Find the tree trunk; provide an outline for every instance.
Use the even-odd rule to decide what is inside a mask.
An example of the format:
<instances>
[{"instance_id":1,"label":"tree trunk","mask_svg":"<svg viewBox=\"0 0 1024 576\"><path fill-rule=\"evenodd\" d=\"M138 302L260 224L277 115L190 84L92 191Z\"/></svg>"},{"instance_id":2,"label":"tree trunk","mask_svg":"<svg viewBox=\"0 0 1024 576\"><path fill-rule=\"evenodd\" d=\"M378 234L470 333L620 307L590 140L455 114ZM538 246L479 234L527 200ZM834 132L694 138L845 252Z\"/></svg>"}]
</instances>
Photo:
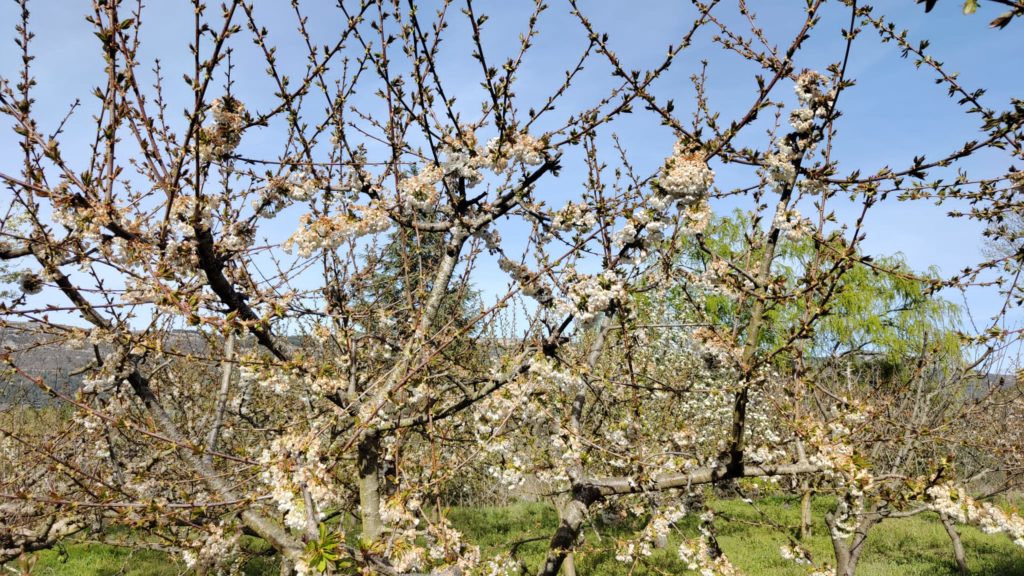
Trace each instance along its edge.
<instances>
[{"instance_id":1,"label":"tree trunk","mask_svg":"<svg viewBox=\"0 0 1024 576\"><path fill-rule=\"evenodd\" d=\"M576 576L576 571L574 561L574 554L570 551L566 556L563 562L562 570L563 576Z\"/></svg>"},{"instance_id":2,"label":"tree trunk","mask_svg":"<svg viewBox=\"0 0 1024 576\"><path fill-rule=\"evenodd\" d=\"M566 554L561 567L561 574L564 576L576 576L576 571L573 552L570 549ZM555 502L555 506L558 513L560 524L566 518L566 507L571 505L575 501L571 499L566 500L562 498L556 498ZM575 546L576 541L572 542Z\"/></svg>"},{"instance_id":3,"label":"tree trunk","mask_svg":"<svg viewBox=\"0 0 1024 576\"><path fill-rule=\"evenodd\" d=\"M850 576L853 574L850 562L850 549L847 541L838 533L833 514L830 512L825 515L825 522L830 534L830 539L832 544L836 562L835 572L836 576Z\"/></svg>"},{"instance_id":4,"label":"tree trunk","mask_svg":"<svg viewBox=\"0 0 1024 576\"><path fill-rule=\"evenodd\" d=\"M825 521L828 528L836 559L836 576L855 576L856 569L860 556L864 549L867 537L871 528L882 519L874 512L868 512L858 524L852 536L844 538L840 532L831 513L827 514Z\"/></svg>"},{"instance_id":5,"label":"tree trunk","mask_svg":"<svg viewBox=\"0 0 1024 576\"><path fill-rule=\"evenodd\" d=\"M956 530L950 517L944 514L940 514L940 518L945 529L951 540L953 547L955 561L960 575L965 576L968 574L968 570L965 557L965 552L959 534Z\"/></svg>"},{"instance_id":6,"label":"tree trunk","mask_svg":"<svg viewBox=\"0 0 1024 576\"><path fill-rule=\"evenodd\" d=\"M812 536L812 512L811 507L813 491L807 487L807 483L805 480L801 502L800 541L806 541Z\"/></svg>"},{"instance_id":7,"label":"tree trunk","mask_svg":"<svg viewBox=\"0 0 1024 576\"><path fill-rule=\"evenodd\" d=\"M379 461L380 439L378 435L372 433L361 440L358 447L358 453L360 509L362 524L362 535L368 540L375 540L383 533L383 526L380 513L380 494Z\"/></svg>"},{"instance_id":8,"label":"tree trunk","mask_svg":"<svg viewBox=\"0 0 1024 576\"><path fill-rule=\"evenodd\" d=\"M588 506L598 499L597 491L579 490L574 490L573 498L560 510L560 524L550 542L547 557L538 572L538 576L556 576L575 545L587 513Z\"/></svg>"}]
</instances>

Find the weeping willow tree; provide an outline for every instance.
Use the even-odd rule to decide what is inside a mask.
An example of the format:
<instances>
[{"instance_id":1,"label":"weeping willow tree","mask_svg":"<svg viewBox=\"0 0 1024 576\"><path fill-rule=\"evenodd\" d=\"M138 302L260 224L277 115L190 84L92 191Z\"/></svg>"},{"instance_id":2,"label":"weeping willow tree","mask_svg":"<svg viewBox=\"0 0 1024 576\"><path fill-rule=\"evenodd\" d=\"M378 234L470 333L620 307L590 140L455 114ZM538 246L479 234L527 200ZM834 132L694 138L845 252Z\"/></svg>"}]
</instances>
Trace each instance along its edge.
<instances>
[{"instance_id":1,"label":"weeping willow tree","mask_svg":"<svg viewBox=\"0 0 1024 576\"><path fill-rule=\"evenodd\" d=\"M901 254L868 257L848 247L841 234L812 236L795 232L782 235L776 248L779 255L771 271L771 291L802 295L795 299L770 301L763 312L767 326L756 342L762 353L773 359L770 378L780 381L776 390L795 399L802 413L825 419L851 405L873 403L871 428L850 423L849 432L855 437L853 459L898 479L942 474L942 467L968 466L978 452L960 450L973 425L958 417L978 403L986 356L974 353L963 341L961 309L938 292L942 282L935 268L922 273L912 270ZM728 290L707 289L698 282L682 281L660 298L645 299L646 320L655 325L685 325L695 327L695 335L705 329L742 335L754 311L734 294L753 290L749 279L732 273L760 255L766 245L757 214L738 211L729 216L712 219L703 231L688 239L678 266L696 277L733 278ZM816 492L836 494L838 506L827 518L838 561L852 574L870 528L885 518L924 511L907 500L906 485L871 482L852 490L825 475L801 479L802 518L799 532L801 541L811 535L811 496ZM769 413L747 416L762 424L751 432L768 446L777 427ZM851 507L864 510L858 521L843 526L840 519Z\"/></svg>"}]
</instances>

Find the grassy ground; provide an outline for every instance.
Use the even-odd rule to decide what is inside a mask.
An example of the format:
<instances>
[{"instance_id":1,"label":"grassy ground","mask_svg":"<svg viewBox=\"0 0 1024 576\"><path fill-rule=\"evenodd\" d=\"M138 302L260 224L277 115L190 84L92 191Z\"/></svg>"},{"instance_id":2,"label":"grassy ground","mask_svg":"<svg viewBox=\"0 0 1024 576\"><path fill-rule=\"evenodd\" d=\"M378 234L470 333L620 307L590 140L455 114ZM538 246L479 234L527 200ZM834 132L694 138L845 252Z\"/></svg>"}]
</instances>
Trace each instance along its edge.
<instances>
[{"instance_id":1,"label":"grassy ground","mask_svg":"<svg viewBox=\"0 0 1024 576\"><path fill-rule=\"evenodd\" d=\"M768 527L758 509L775 522L790 527L797 525L799 513L795 502L772 498L759 501L756 508L735 500L714 502L720 542L727 555L745 574L771 576L805 575L807 570L781 558L778 547L786 541L778 530ZM931 514L884 522L872 531L857 574L864 576L955 576L950 543L940 522ZM549 506L536 504L497 508L452 509L449 516L471 541L481 545L484 558L507 550L510 543L539 538L518 546L517 554L533 571L545 553L546 542L557 523L556 514ZM73 542L67 544L64 554L57 550L36 553L32 574L99 576L169 576L187 573L179 560L160 553ZM687 517L668 547L630 568L614 560L614 541L628 536L643 524L636 520L597 525L586 530L585 543L575 558L580 576L656 575L688 573L674 553L680 539L696 535L696 518ZM997 576L1024 576L1024 550L1015 547L1005 535L986 535L970 527L962 527L961 532L971 574ZM823 499L814 502L815 534L807 544L817 561L831 561L832 553L821 520L830 502ZM277 574L276 568L270 560L257 559L246 566L245 573L254 576Z\"/></svg>"}]
</instances>

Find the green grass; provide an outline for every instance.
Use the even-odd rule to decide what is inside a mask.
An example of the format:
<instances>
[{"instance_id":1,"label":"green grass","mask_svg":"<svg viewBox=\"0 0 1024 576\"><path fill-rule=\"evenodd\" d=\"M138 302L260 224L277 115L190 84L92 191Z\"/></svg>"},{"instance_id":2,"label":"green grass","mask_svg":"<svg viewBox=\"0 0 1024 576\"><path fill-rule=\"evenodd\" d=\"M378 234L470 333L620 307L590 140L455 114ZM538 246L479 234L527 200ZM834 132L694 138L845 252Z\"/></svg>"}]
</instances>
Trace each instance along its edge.
<instances>
[{"instance_id":1,"label":"green grass","mask_svg":"<svg viewBox=\"0 0 1024 576\"><path fill-rule=\"evenodd\" d=\"M177 576L191 574L180 557L155 550L133 550L125 547L96 543L69 542L62 548L35 553L31 571L33 575L48 576ZM243 567L243 573L249 576L278 576L278 561L267 556L256 556L248 560ZM265 544L260 540L256 548Z\"/></svg>"},{"instance_id":2,"label":"green grass","mask_svg":"<svg viewBox=\"0 0 1024 576\"><path fill-rule=\"evenodd\" d=\"M716 525L719 542L726 554L743 573L754 576L805 576L807 569L782 558L778 550L786 541L786 529L794 530L799 521L799 505L794 499L766 498L752 506L737 500L718 501L711 504L717 515ZM914 517L884 521L873 529L858 568L858 574L864 576L956 576L950 541L937 517L930 513ZM472 541L480 545L483 558L506 551L510 543L537 538L543 539L520 545L517 556L534 572L544 556L548 539L557 524L555 511L546 505L533 504L501 508L455 509L449 514L452 521ZM586 527L584 544L576 555L577 570L580 575L609 576L676 574L691 574L675 555L680 540L697 535L697 518L691 515L684 520L666 549L656 550L651 557L631 567L615 561L614 544L617 538L628 538L644 524L635 519ZM1024 576L1024 549L1018 548L1004 535L987 535L972 527L959 527L971 574L997 576ZM807 545L817 562L835 562L822 519L832 504L827 498L814 500L814 533ZM766 524L765 517L784 527L781 531Z\"/></svg>"},{"instance_id":3,"label":"green grass","mask_svg":"<svg viewBox=\"0 0 1024 576\"><path fill-rule=\"evenodd\" d=\"M716 511L719 542L733 563L749 576L804 576L807 570L781 558L778 548L786 541L785 532L798 524L799 508L794 499L766 498L752 506L737 500L716 501L710 505ZM862 576L955 576L950 541L935 515L925 514L916 517L885 521L872 530L857 573ZM508 550L510 545L518 543L517 555L533 572L544 556L548 540L558 522L553 508L543 504L521 504L502 508L458 508L450 510L449 517L469 540L481 546L483 559ZM684 519L666 549L656 550L652 556L631 567L615 561L615 539L628 538L643 525L643 519L629 518L610 523L599 522L586 528L584 543L576 555L577 571L583 576L638 576L688 573L675 554L680 540L697 535L697 519L692 515ZM188 573L180 560L155 551L135 551L106 545L68 542L65 555L56 550L37 553L32 573L41 575L124 576L168 576ZM1024 576L1024 550L1015 547L1005 535L986 535L971 527L960 528L971 574L997 576ZM814 500L814 535L806 544L818 562L830 562L833 554L821 520L831 503L823 498ZM268 558L257 558L246 564L244 572L251 576L278 574L275 562ZM765 517L784 527L781 531L767 525Z\"/></svg>"},{"instance_id":4,"label":"green grass","mask_svg":"<svg viewBox=\"0 0 1024 576\"><path fill-rule=\"evenodd\" d=\"M66 546L64 554L57 550L51 550L40 552L35 555L36 561L31 570L32 574L44 575L135 576L172 576L185 573L185 566L179 559L170 557L162 552L146 550L135 550L101 544L85 543L74 543Z\"/></svg>"},{"instance_id":5,"label":"green grass","mask_svg":"<svg viewBox=\"0 0 1024 576\"><path fill-rule=\"evenodd\" d=\"M929 513L909 518L886 520L871 530L857 573L861 576L953 576L957 574L953 560L951 543L937 516ZM762 517L752 506L734 500L717 502L713 506L719 514L720 543L728 556L744 573L771 576L806 574L781 558L778 551L786 539L777 531L748 524L763 522ZM987 535L972 527L960 526L959 530L971 574L994 576L1024 576L1024 549L1017 547L1003 534ZM831 502L823 498L814 501L814 534L806 545L818 562L833 562L833 553L822 519ZM796 501L771 498L758 502L757 506L776 522L788 526L797 526L799 519L799 508Z\"/></svg>"}]
</instances>

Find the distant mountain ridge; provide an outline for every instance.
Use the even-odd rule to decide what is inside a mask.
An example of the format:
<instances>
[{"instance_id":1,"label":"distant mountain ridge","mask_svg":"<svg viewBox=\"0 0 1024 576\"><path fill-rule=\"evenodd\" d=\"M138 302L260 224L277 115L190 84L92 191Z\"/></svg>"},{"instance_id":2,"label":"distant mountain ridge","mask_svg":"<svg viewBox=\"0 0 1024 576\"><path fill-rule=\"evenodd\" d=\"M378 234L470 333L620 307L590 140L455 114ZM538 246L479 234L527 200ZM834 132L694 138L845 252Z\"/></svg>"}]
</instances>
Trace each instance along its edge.
<instances>
[{"instance_id":1,"label":"distant mountain ridge","mask_svg":"<svg viewBox=\"0 0 1024 576\"><path fill-rule=\"evenodd\" d=\"M53 343L56 338L42 330L42 324L19 322L0 322L0 355L9 356L11 362L27 374L42 378L47 385L62 393L73 394L82 384L85 370L97 360L93 345L68 346L64 341ZM23 376L9 370L0 374L0 407L12 404L23 404L41 406L51 403L54 399ZM208 336L193 330L174 330L166 334L179 352L203 355ZM1017 386L1016 376L1012 374L979 374L979 381L968 390L969 396L978 397L997 386L1005 389ZM283 338L294 346L302 346L302 337L292 335ZM100 354L106 352L101 345ZM503 341L496 348L502 348Z\"/></svg>"}]
</instances>

